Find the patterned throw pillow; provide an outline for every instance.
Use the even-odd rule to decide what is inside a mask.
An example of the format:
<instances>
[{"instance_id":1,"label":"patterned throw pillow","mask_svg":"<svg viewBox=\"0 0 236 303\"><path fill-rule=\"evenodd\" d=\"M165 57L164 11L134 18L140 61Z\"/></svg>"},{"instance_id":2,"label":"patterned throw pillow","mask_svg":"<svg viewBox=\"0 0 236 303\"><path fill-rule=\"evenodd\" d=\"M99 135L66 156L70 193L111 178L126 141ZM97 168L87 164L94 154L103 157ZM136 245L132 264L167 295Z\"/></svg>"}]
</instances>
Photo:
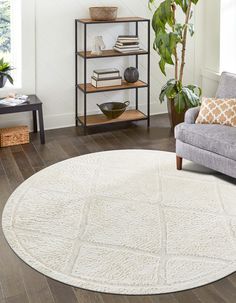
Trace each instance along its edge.
<instances>
[{"instance_id":1,"label":"patterned throw pillow","mask_svg":"<svg viewBox=\"0 0 236 303\"><path fill-rule=\"evenodd\" d=\"M236 99L225 99L207 98L203 98L202 103L200 110L200 112L196 121L197 124L217 124L231 126L236 127Z\"/></svg>"}]
</instances>

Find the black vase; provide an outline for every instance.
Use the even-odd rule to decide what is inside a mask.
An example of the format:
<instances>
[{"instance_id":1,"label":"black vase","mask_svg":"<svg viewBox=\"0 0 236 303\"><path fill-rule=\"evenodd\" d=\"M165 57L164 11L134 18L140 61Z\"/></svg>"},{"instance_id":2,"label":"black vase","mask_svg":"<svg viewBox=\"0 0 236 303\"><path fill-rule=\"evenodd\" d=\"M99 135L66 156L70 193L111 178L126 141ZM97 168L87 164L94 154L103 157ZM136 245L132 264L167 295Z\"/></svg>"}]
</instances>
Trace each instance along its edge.
<instances>
[{"instance_id":1,"label":"black vase","mask_svg":"<svg viewBox=\"0 0 236 303\"><path fill-rule=\"evenodd\" d=\"M127 82L130 83L134 83L138 81L139 79L139 72L137 68L133 67L130 67L126 69L124 73L124 77Z\"/></svg>"},{"instance_id":2,"label":"black vase","mask_svg":"<svg viewBox=\"0 0 236 303\"><path fill-rule=\"evenodd\" d=\"M7 81L7 77L5 76L0 76L0 88L3 88L5 85Z\"/></svg>"}]
</instances>

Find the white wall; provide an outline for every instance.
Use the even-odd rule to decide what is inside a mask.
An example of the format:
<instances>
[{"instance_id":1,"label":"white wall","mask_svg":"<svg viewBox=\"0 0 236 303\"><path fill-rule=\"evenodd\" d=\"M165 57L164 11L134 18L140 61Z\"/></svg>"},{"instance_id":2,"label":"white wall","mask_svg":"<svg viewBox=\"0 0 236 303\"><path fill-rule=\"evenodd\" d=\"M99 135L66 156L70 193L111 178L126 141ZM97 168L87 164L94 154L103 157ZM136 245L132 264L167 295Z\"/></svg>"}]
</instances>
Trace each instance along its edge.
<instances>
[{"instance_id":1,"label":"white wall","mask_svg":"<svg viewBox=\"0 0 236 303\"><path fill-rule=\"evenodd\" d=\"M226 70L230 72L235 73L236 69L236 60L235 56L236 52L236 40L235 36L236 22L236 5L235 0L223 0L225 1L221 1L221 21L222 19L221 26L221 60L220 64L222 70Z\"/></svg>"},{"instance_id":2,"label":"white wall","mask_svg":"<svg viewBox=\"0 0 236 303\"><path fill-rule=\"evenodd\" d=\"M202 36L203 40L200 46L203 50L202 71L202 82L203 94L206 96L215 96L216 89L219 83L220 61L221 41L220 28L221 30L221 0L206 0L203 5L203 27Z\"/></svg>"},{"instance_id":3,"label":"white wall","mask_svg":"<svg viewBox=\"0 0 236 303\"><path fill-rule=\"evenodd\" d=\"M38 0L36 7L36 22L37 26L36 43L37 48L36 89L38 95L44 101L44 105L46 126L52 128L71 125L74 125L74 58L73 54L74 48L74 39L73 20L76 18L88 17L88 7L98 5L110 5L112 1L90 0L86 1L80 0L62 0L58 1ZM151 67L152 65L151 76L151 92L152 114L166 112L166 104L160 105L158 98L161 87L165 81L158 68L158 55L152 50ZM119 16L140 16L151 18L151 12L147 9L147 0L131 0L127 1L123 0L114 0L111 4L119 6ZM106 45L110 48L114 43L118 34L128 32L127 26L113 25L109 27L100 24L100 26L90 27L89 33L90 45L95 35L104 33L104 38ZM110 100L124 101L131 96L133 101L132 94L124 93L101 93L94 96L89 96L88 103L88 108L91 113L97 111L95 103ZM134 65L134 58L129 59L100 59L95 61L91 61L88 68L90 75L93 68L114 66L123 70L124 66ZM188 46L188 56L186 68L186 79L191 83L199 80L199 75L196 79L195 68L198 62L195 62L195 40L191 39ZM140 68L142 77L145 81L146 62L144 57L140 58ZM146 96L145 90L140 90L140 97L141 103L145 104ZM145 26L141 24L141 34L144 41ZM168 68L168 74L173 77L171 68ZM80 93L81 103L80 109L83 109L82 104L82 96ZM152 41L154 36L152 32Z\"/></svg>"},{"instance_id":4,"label":"white wall","mask_svg":"<svg viewBox=\"0 0 236 303\"><path fill-rule=\"evenodd\" d=\"M98 5L112 5L109 0L35 0L36 40L36 93L41 98L44 103L44 108L45 124L46 128L56 128L74 125L74 19L88 17L88 7ZM215 5L210 5L221 0L200 0L199 4L196 10L194 19L196 30L196 34L193 39L189 38L187 58L185 81L189 83L195 83L201 85L202 79L202 67L205 56L206 38L209 49L212 43L217 46L216 40L217 32L215 38L210 31L212 26L209 19L205 24L206 9L210 11L213 20ZM152 50L151 61L151 110L153 114L166 112L166 104L160 105L158 97L161 87L166 80L160 72L158 65L158 55ZM151 18L152 14L147 7L147 0L113 0L112 4L119 6L119 16L140 16ZM127 25L123 26L114 24L109 27L102 25L89 28L89 45L91 45L94 36L98 34L103 34L105 42L108 48L112 47L118 34L126 33L135 30ZM134 96L126 91L125 93L101 93L88 97L88 108L91 114L97 111L96 103L111 100L124 101L130 98L132 101ZM130 57L130 59L101 59L94 61L90 61L88 70L90 74L94 68L109 67L117 67L123 70L125 66L134 65L134 58ZM140 57L140 66L141 78L145 80L146 62L145 57ZM209 55L211 66L205 65L203 70L210 68L217 70L215 64L218 56L217 49L213 48L213 52L216 52L215 60ZM142 109L145 109L146 95L146 90L142 89L140 95L140 102L143 103ZM141 25L140 29L143 42L144 45L146 41L145 30L145 26ZM168 70L168 76L173 77L173 72L171 66ZM34 0L24 0L31 4ZM205 28L206 24L209 28L207 34ZM81 103L82 105L82 95L80 94ZM217 23L218 17L213 21ZM152 41L154 36L152 32ZM204 3L208 3L209 7Z\"/></svg>"}]
</instances>

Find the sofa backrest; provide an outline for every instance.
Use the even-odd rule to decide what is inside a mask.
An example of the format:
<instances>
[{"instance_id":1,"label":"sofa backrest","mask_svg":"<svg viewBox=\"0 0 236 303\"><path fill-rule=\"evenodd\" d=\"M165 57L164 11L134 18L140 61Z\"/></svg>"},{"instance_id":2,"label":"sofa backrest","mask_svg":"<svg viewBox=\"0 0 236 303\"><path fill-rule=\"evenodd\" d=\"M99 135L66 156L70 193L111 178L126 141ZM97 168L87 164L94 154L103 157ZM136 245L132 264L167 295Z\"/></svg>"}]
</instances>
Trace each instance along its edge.
<instances>
[{"instance_id":1,"label":"sofa backrest","mask_svg":"<svg viewBox=\"0 0 236 303\"><path fill-rule=\"evenodd\" d=\"M236 98L236 74L229 73L227 72L223 72L221 76L220 81L216 95L216 98Z\"/></svg>"}]
</instances>

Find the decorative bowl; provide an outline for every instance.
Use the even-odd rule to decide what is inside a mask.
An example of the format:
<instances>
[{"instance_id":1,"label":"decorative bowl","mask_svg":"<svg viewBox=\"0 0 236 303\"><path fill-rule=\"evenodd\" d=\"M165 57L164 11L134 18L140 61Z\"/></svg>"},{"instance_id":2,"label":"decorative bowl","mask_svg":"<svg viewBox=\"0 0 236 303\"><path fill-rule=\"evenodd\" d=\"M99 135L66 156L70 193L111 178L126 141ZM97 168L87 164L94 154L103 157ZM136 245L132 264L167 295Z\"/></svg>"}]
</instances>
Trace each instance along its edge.
<instances>
[{"instance_id":1,"label":"decorative bowl","mask_svg":"<svg viewBox=\"0 0 236 303\"><path fill-rule=\"evenodd\" d=\"M90 12L90 15L92 20L97 21L111 21L116 19L117 17L118 7L91 7L89 8Z\"/></svg>"},{"instance_id":2,"label":"decorative bowl","mask_svg":"<svg viewBox=\"0 0 236 303\"><path fill-rule=\"evenodd\" d=\"M130 103L131 102L127 101L123 103L119 102L112 102L104 103L100 105L97 104L97 105L103 113L108 119L113 119L117 118L123 114L126 110Z\"/></svg>"}]
</instances>

